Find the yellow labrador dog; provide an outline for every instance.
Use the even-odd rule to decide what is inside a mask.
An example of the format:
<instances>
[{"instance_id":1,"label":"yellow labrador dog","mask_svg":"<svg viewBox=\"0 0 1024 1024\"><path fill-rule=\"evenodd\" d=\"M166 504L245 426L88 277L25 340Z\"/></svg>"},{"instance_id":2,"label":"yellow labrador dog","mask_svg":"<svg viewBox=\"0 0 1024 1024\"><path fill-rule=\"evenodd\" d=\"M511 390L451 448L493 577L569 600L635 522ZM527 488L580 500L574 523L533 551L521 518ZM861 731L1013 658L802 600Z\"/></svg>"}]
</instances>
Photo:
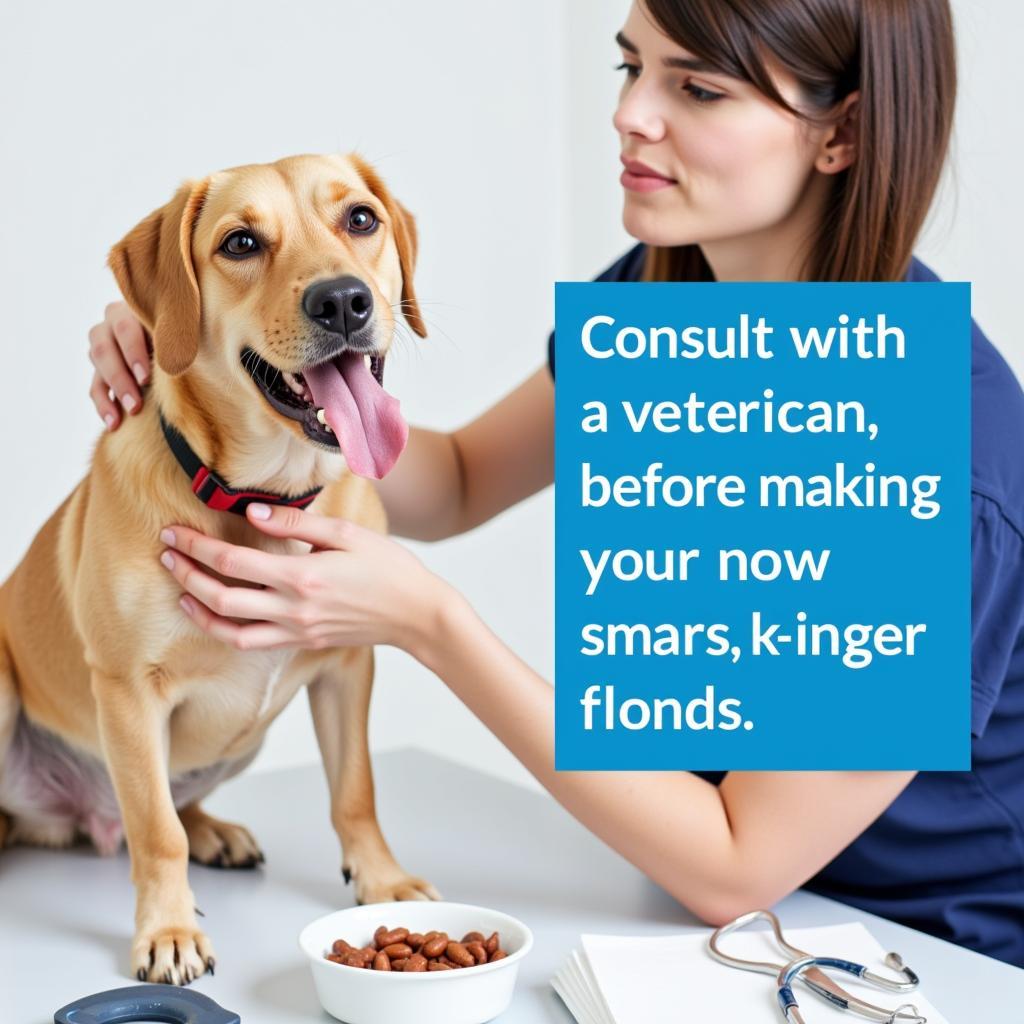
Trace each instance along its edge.
<instances>
[{"instance_id":1,"label":"yellow labrador dog","mask_svg":"<svg viewBox=\"0 0 1024 1024\"><path fill-rule=\"evenodd\" d=\"M413 287L416 235L412 219L369 166L354 156L297 156L270 164L236 167L187 184L112 249L109 262L123 294L152 336L155 360L151 396L140 413L98 441L88 474L36 536L26 556L0 590L0 841L63 846L84 833L105 854L127 841L138 901L131 967L139 979L185 984L215 965L212 944L199 928L187 876L188 859L223 867L252 867L263 855L247 829L206 815L199 803L218 783L242 770L256 754L267 728L300 688L307 688L331 793L331 818L343 848L343 871L361 902L438 897L431 884L407 874L393 858L377 823L366 732L374 656L370 648L242 651L206 636L178 608L179 587L158 564L160 527L176 521L230 542L280 552L309 551L307 544L270 538L251 527L241 512L252 499L294 504L385 530L385 513L367 477L382 477L396 460L408 435L396 401L382 389L383 366L400 310L416 334L425 335Z\"/></svg>"}]
</instances>

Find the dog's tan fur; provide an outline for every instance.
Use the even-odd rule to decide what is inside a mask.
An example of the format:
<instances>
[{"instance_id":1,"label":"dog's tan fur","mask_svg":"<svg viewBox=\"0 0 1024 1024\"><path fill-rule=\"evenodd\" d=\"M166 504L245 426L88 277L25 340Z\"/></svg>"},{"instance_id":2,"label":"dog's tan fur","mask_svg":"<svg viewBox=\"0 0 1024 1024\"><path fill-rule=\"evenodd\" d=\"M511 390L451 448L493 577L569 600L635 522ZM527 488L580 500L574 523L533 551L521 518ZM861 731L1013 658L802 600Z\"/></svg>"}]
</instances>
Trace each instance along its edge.
<instances>
[{"instance_id":1,"label":"dog's tan fur","mask_svg":"<svg viewBox=\"0 0 1024 1024\"><path fill-rule=\"evenodd\" d=\"M385 515L372 485L346 471L341 457L305 439L299 424L273 411L239 362L244 343L279 368L300 371L306 350L301 296L310 281L347 274L359 275L373 290L378 346L383 352L391 341L399 302L416 333L424 333L411 283L416 241L412 219L359 158L304 156L223 171L183 186L171 201L137 226L111 252L110 263L126 299L154 337L153 382L141 412L98 440L89 473L38 533L24 559L0 590L0 780L20 716L108 767L121 813L138 897L131 969L142 979L186 983L213 965L213 947L198 927L187 875L188 857L225 866L252 864L261 854L245 828L206 816L197 801L175 808L169 780L213 765L210 787L251 761L269 725L300 688L307 687L331 793L331 814L360 902L437 896L428 882L407 875L392 856L377 824L367 738L367 717L373 671L373 649L243 651L206 636L179 609L180 587L158 563L160 528L177 522L234 543L281 553L309 551L307 544L269 539L237 515L210 510L196 498L160 432L158 409L182 432L197 454L231 484L296 495L324 485L311 510L385 530ZM74 839L75 827L45 828L0 809L0 840L60 844ZM230 262L216 252L227 232L236 227L259 229L269 246L259 261ZM355 237L342 228L343 213L356 201L374 206L382 224L372 236Z\"/></svg>"}]
</instances>

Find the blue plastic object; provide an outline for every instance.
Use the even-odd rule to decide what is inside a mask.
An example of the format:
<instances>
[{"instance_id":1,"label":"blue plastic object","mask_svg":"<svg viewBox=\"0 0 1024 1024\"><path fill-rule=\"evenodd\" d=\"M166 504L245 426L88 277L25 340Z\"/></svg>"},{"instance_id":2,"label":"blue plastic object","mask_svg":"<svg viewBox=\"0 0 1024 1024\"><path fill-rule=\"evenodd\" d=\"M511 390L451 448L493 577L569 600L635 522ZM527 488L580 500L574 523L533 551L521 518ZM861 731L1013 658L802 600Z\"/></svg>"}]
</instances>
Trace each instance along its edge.
<instances>
[{"instance_id":1,"label":"blue plastic object","mask_svg":"<svg viewBox=\"0 0 1024 1024\"><path fill-rule=\"evenodd\" d=\"M169 1024L240 1024L240 1017L220 1006L210 998L197 992L164 985L136 985L91 995L67 1004L54 1014L54 1024L127 1024L138 1021L157 1021Z\"/></svg>"}]
</instances>

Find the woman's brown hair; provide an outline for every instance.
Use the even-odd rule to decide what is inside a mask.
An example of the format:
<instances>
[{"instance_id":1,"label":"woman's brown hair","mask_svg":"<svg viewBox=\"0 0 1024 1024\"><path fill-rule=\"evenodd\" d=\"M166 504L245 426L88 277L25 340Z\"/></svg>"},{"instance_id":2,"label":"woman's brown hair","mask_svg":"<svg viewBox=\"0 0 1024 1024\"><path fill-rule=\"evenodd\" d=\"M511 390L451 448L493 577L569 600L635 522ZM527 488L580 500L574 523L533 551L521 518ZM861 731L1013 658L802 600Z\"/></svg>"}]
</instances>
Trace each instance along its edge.
<instances>
[{"instance_id":1,"label":"woman's brown hair","mask_svg":"<svg viewBox=\"0 0 1024 1024\"><path fill-rule=\"evenodd\" d=\"M641 0L659 28L680 46L729 74L749 82L774 101L802 119L826 124L844 98L858 88L856 156L852 166L834 175L825 213L807 257L802 279L825 281L896 281L905 278L915 242L926 217L941 174L950 135L956 91L955 48L949 0ZM710 280L713 276L698 244L664 248L649 247L643 274L644 280ZM764 64L767 54L788 70L800 84L805 110L794 109L777 90Z\"/></svg>"}]
</instances>

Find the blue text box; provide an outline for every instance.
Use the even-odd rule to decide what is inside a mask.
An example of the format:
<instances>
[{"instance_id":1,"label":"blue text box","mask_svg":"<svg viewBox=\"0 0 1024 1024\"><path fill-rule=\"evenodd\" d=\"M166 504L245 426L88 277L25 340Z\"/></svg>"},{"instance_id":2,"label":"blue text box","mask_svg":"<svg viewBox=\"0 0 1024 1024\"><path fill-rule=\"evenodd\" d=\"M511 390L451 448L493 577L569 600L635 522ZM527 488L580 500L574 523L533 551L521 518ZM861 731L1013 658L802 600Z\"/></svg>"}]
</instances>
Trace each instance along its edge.
<instances>
[{"instance_id":1,"label":"blue text box","mask_svg":"<svg viewBox=\"0 0 1024 1024\"><path fill-rule=\"evenodd\" d=\"M561 283L556 286L556 764L559 769L968 769L970 765L970 288L966 283L841 284ZM651 328L715 327L720 343L746 313L750 349L759 317L775 331L765 339L771 360L627 356L615 349L616 332L629 325L621 351L649 350ZM685 403L693 395L699 401L758 402L749 432L629 430L622 402L641 412L646 401ZM620 501L639 501L637 508L598 503L605 489L660 462L662 477L737 476L746 483L745 503L646 507L646 495L658 492L655 470L648 485L620 489ZM902 329L906 356L896 359L896 336L889 332L887 358L798 358L787 329L840 327L845 314L848 341L858 321ZM768 403L861 402L877 434L765 432L761 424ZM583 549L597 562L601 552L693 551L687 581L613 578L610 558L592 596ZM776 579L719 580L721 549L794 554L830 552L821 578L794 580L786 567ZM803 507L762 507L759 501L762 474L803 480L832 477L832 491L867 498L875 486L875 507L813 507L810 496L824 489L805 484ZM608 407L608 432L583 432L584 404L596 400ZM612 319L592 326L592 349L615 354L597 359L583 350L582 327L596 315ZM926 478L937 475L941 512L929 519ZM617 654L581 652L607 650L609 625L635 628L616 632ZM590 465L590 507L583 508L583 464ZM623 577L636 570L636 560L624 555L618 565ZM881 477L889 477L889 507L880 507ZM898 505L899 477L907 481L906 506ZM762 554L761 575L771 575L775 560ZM669 494L681 503L687 490L679 481ZM865 351L878 341L865 331Z\"/></svg>"}]
</instances>

